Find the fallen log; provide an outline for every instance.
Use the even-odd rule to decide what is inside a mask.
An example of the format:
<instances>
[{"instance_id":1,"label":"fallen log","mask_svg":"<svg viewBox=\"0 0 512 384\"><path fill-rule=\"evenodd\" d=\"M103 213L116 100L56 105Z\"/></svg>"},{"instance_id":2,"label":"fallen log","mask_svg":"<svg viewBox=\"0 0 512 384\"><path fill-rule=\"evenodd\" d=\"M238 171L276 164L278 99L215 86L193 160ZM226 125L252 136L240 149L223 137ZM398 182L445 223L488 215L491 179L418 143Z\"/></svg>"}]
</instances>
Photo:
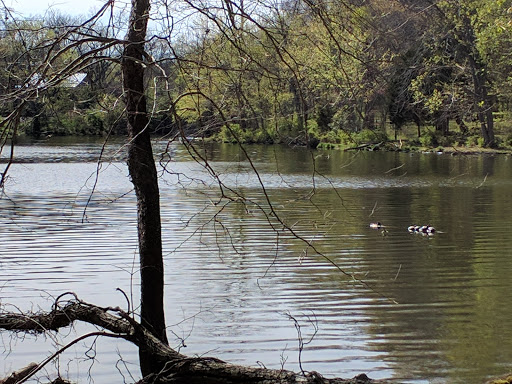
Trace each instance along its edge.
<instances>
[{"instance_id":1,"label":"fallen log","mask_svg":"<svg viewBox=\"0 0 512 384\"><path fill-rule=\"evenodd\" d=\"M354 150L359 150L371 148L369 149L373 150L380 149L381 145L385 144L384 143L382 140L381 142L375 143L367 143L363 144L353 147L346 148L345 151Z\"/></svg>"},{"instance_id":2,"label":"fallen log","mask_svg":"<svg viewBox=\"0 0 512 384\"><path fill-rule=\"evenodd\" d=\"M59 329L70 325L76 321L81 321L101 327L108 332L95 332L89 335L122 338L135 344L141 350L150 353L153 358L162 363L163 369L159 372L155 372L143 378L137 384L166 383L209 384L229 384L252 383L264 384L277 383L286 384L290 383L313 384L353 384L384 383L384 381L373 380L362 374L352 379L324 378L318 372L296 373L291 371L234 365L212 357L189 357L179 353L163 343L150 332L142 326L128 313L117 307L100 307L75 299L66 302L62 305L57 301L51 311L46 313L31 313L21 314L5 312L0 314L0 329L16 332L43 333L51 330L55 331ZM26 379L43 367L49 360L43 363L30 365L24 369ZM0 384L9 384L8 380ZM82 340L86 335L76 340ZM61 351L73 344L71 343ZM53 356L59 355L60 351Z\"/></svg>"},{"instance_id":3,"label":"fallen log","mask_svg":"<svg viewBox=\"0 0 512 384\"><path fill-rule=\"evenodd\" d=\"M31 375L34 370L38 367L38 364L34 363L30 363L30 364L23 368L10 374L9 376L3 379L0 379L0 384L13 384L18 383Z\"/></svg>"}]
</instances>

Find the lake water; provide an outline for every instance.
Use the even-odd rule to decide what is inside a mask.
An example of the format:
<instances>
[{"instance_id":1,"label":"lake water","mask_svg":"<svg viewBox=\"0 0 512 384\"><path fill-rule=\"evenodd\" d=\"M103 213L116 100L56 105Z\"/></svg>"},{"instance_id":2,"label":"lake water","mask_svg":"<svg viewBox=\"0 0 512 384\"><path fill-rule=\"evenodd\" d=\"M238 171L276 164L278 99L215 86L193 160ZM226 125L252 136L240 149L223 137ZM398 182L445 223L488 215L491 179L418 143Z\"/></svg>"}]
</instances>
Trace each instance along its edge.
<instances>
[{"instance_id":1,"label":"lake water","mask_svg":"<svg viewBox=\"0 0 512 384\"><path fill-rule=\"evenodd\" d=\"M507 155L481 156L364 152L312 151L301 148L250 146L246 147L258 175L236 145L212 145L198 150L214 169L218 178L193 161L182 144L171 144L166 155L159 155L162 217L166 275L166 314L171 344L187 355L209 355L236 363L299 371L299 356L303 370L347 378L365 372L369 377L416 383L479 383L512 370L512 169L512 159ZM136 306L138 294L135 203L123 158L125 149L117 142L105 146L101 163L97 162L102 142L54 140L46 142L26 143L17 147L17 159L0 202L0 304L5 310L49 310L55 297L65 292L75 292L81 299L100 305L127 307L125 296L115 289L120 287ZM42 375L52 376L58 368L63 375L84 383L91 377L98 383L133 381L139 377L136 349L126 343L89 339L70 349ZM75 336L91 329L79 324L61 336L14 338L5 332L0 334L0 375L46 357ZM407 232L409 224L433 224L439 231L432 237ZM386 225L386 231L369 229L369 223L379 221ZM296 319L305 345L299 355ZM166 148L166 142L155 143L158 154ZM225 197L219 193L218 180L223 183ZM294 231L284 230L282 222Z\"/></svg>"}]
</instances>

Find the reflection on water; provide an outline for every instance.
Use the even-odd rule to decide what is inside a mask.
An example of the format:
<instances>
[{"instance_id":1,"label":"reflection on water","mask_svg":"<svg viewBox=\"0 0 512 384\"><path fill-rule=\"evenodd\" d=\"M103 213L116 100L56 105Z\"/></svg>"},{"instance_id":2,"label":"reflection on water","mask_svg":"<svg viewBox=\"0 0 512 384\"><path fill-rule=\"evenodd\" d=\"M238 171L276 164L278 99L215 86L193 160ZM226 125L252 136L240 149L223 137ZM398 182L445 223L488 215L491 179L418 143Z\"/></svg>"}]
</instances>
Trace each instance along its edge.
<instances>
[{"instance_id":1,"label":"reflection on water","mask_svg":"<svg viewBox=\"0 0 512 384\"><path fill-rule=\"evenodd\" d=\"M512 172L507 156L459 156L380 153L351 154L258 146L248 147L275 210L297 234L313 243L315 250L283 230L265 208L265 200L254 174L237 147L222 145L203 149L223 181L253 202L247 208L235 202L219 201L214 191L215 182L203 169L190 161L182 147L174 146L170 167L175 174L163 173L161 197L166 274L166 306L170 340L186 354L208 354L237 363L298 370L297 334L289 315L298 319L305 341L318 331L301 355L304 369L349 378L363 371L373 378L391 378L403 382L477 382L509 371L512 358L512 318L510 237L512 208L509 204ZM126 300L115 288L121 288L136 304L138 295L134 199L125 166L120 162L94 164L102 144L88 143L77 145L31 145L17 149L22 162L13 166L6 194L0 201L0 269L1 305L35 310L49 308L52 298L66 291L76 292L82 299L102 305L122 305ZM119 381L121 374L138 376L136 351L130 345L101 341L92 371L98 382ZM52 346L43 340L11 341L5 333L2 337L5 352L0 363L0 373L46 357ZM92 362L82 358L92 341L66 356L76 362L64 369L72 377L86 377ZM408 224L434 224L441 233L431 236L407 233ZM113 144L105 152L107 159L123 158L118 145ZM385 223L387 233L368 228L370 220ZM357 279L344 276L333 264Z\"/></svg>"}]
</instances>

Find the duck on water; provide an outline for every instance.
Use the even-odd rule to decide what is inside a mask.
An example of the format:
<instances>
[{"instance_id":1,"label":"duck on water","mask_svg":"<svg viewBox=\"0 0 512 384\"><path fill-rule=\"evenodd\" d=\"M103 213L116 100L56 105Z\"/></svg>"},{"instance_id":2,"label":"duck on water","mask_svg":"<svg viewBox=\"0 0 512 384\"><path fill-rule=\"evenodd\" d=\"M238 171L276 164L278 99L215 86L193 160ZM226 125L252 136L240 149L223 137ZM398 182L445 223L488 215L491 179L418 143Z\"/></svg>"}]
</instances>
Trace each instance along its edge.
<instances>
[{"instance_id":1,"label":"duck on water","mask_svg":"<svg viewBox=\"0 0 512 384\"><path fill-rule=\"evenodd\" d=\"M436 233L436 229L433 226L429 225L425 225L421 226L417 225L412 225L408 227L408 231L412 233L432 234ZM385 229L385 226L380 222L373 222L369 224L369 227L373 229Z\"/></svg>"},{"instance_id":2,"label":"duck on water","mask_svg":"<svg viewBox=\"0 0 512 384\"><path fill-rule=\"evenodd\" d=\"M412 225L408 227L408 231L411 232L423 233L432 234L436 232L436 230L433 226L429 225L417 226L419 225Z\"/></svg>"}]
</instances>

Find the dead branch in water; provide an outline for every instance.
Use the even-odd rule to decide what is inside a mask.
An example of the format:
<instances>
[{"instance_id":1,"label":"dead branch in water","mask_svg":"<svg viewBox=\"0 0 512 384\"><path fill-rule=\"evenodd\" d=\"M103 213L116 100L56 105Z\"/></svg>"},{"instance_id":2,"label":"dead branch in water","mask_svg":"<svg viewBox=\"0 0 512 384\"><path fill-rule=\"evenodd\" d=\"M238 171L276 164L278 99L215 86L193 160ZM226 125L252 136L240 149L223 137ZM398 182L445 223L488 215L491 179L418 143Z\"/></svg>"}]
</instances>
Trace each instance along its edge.
<instances>
[{"instance_id":1,"label":"dead branch in water","mask_svg":"<svg viewBox=\"0 0 512 384\"><path fill-rule=\"evenodd\" d=\"M23 314L7 312L0 313L0 328L8 331L37 334L55 331L71 325L77 320L101 327L104 331L95 332L95 335L122 338L133 343L140 349L150 354L155 359L163 363L164 369L159 372L155 372L142 379L137 383L200 383L204 384L213 383L283 383L364 384L382 382L369 379L366 375L362 374L352 379L328 379L315 372L296 373L292 371L240 366L231 364L212 357L188 357L177 352L162 342L119 307L100 307L80 300L73 295L73 299L61 302L57 300L50 312L42 313L27 313ZM91 335L87 334L76 339L40 364L32 364L1 381L1 384L24 382L62 352L65 348ZM15 381L9 381L13 376L17 377Z\"/></svg>"}]
</instances>

